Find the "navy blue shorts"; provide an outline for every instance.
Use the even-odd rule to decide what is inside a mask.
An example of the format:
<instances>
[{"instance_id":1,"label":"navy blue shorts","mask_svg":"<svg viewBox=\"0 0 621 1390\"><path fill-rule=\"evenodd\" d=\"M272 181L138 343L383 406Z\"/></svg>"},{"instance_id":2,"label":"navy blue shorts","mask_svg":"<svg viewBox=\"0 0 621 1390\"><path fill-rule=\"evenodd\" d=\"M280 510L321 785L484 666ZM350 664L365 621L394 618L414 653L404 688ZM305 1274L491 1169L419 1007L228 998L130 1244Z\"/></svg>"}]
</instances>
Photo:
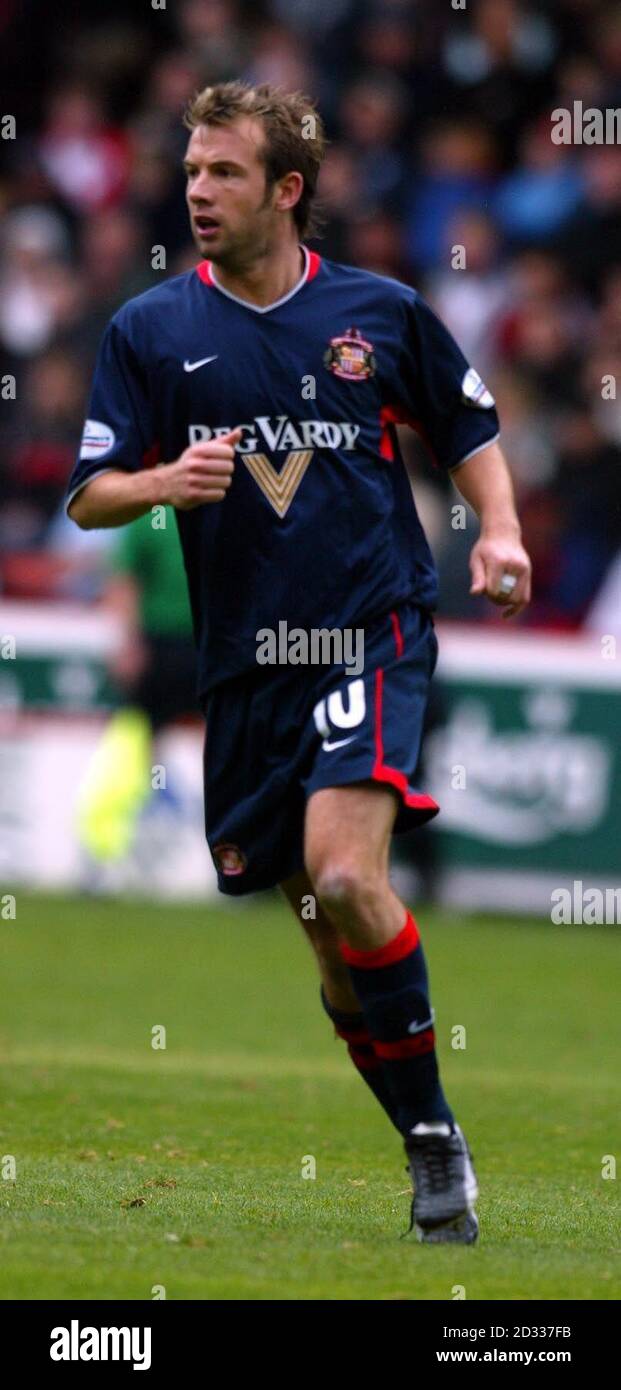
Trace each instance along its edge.
<instances>
[{"instance_id":1,"label":"navy blue shorts","mask_svg":"<svg viewBox=\"0 0 621 1390\"><path fill-rule=\"evenodd\" d=\"M219 890L231 896L273 887L304 867L303 846L305 808L308 797L317 789L371 781L394 788L399 804L394 828L397 833L421 825L439 812L438 804L411 784L418 762L429 683L437 661L437 639L429 612L406 600L393 611L365 625L364 668L358 676L347 665L263 666L214 688L207 697L204 775L206 835L218 875Z\"/></svg>"}]
</instances>

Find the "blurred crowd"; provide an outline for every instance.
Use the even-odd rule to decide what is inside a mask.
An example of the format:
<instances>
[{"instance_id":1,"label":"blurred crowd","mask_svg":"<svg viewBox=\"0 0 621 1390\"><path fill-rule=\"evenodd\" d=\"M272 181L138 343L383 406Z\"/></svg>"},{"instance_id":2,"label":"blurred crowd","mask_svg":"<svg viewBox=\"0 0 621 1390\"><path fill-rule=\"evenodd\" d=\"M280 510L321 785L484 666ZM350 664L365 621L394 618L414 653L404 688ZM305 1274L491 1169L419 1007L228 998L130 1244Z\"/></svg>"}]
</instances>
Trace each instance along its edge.
<instances>
[{"instance_id":1,"label":"blurred crowd","mask_svg":"<svg viewBox=\"0 0 621 1390\"><path fill-rule=\"evenodd\" d=\"M571 629L583 625L621 553L621 145L555 144L550 114L557 107L621 108L621 8L594 0L468 0L467 5L411 0L169 0L164 8L118 2L43 7L25 0L4 0L0 9L4 110L16 114L17 138L0 140L0 379L0 593L26 597L96 597L104 580L107 535L80 532L64 518L62 500L81 430L95 352L102 330L121 301L196 263L184 206L182 110L193 91L211 81L237 77L306 90L320 104L330 141L320 186L326 230L314 245L325 255L397 277L421 290L442 316L496 397L536 577L535 598L525 624ZM474 532L450 526L453 487L423 456L409 431L403 441L420 510L440 563L443 615L495 622L491 605L467 598L467 556ZM166 248L166 270L152 268L152 247Z\"/></svg>"}]
</instances>

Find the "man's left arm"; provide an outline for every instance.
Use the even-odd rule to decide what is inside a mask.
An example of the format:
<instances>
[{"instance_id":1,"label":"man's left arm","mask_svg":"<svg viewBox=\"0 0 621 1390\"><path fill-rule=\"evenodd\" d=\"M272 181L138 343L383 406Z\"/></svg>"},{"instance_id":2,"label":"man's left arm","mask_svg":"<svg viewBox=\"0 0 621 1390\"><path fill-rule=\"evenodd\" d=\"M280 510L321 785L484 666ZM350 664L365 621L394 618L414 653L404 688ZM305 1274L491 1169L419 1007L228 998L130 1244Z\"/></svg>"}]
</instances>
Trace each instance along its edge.
<instances>
[{"instance_id":1,"label":"man's left arm","mask_svg":"<svg viewBox=\"0 0 621 1390\"><path fill-rule=\"evenodd\" d=\"M470 592L473 596L484 594L495 603L504 608L503 617L508 618L521 612L531 599L531 562L521 542L521 530L517 514L510 472L499 444L493 441L451 471L451 476L460 493L477 514L480 521L480 535L471 552L470 563L472 582ZM504 575L514 576L516 582L510 593L503 592L501 585Z\"/></svg>"}]
</instances>

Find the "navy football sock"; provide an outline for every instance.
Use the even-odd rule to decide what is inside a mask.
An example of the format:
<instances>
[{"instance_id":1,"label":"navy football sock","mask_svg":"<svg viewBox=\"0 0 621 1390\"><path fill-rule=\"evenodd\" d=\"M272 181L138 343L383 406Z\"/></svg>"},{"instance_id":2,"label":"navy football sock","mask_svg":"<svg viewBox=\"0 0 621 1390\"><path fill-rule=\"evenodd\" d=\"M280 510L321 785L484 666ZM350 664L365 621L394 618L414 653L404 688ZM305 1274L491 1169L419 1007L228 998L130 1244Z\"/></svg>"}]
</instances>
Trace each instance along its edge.
<instances>
[{"instance_id":1,"label":"navy football sock","mask_svg":"<svg viewBox=\"0 0 621 1390\"><path fill-rule=\"evenodd\" d=\"M444 1095L439 1077L432 1012L429 1001L427 974L423 951L417 928L409 912L405 924L397 936L380 948L363 952L341 943L341 953L348 966L354 990L360 1003L376 1055L382 1061L382 1071L393 1102L393 1119L406 1138L417 1123L443 1121L453 1125L453 1116Z\"/></svg>"},{"instance_id":2,"label":"navy football sock","mask_svg":"<svg viewBox=\"0 0 621 1390\"><path fill-rule=\"evenodd\" d=\"M321 990L321 1000L324 1009L333 1023L337 1035L346 1041L350 1058L361 1076L386 1112L394 1125L398 1128L395 1103L386 1079L381 1061L377 1056L362 1012L351 1013L336 1009L328 1000L322 985Z\"/></svg>"}]
</instances>

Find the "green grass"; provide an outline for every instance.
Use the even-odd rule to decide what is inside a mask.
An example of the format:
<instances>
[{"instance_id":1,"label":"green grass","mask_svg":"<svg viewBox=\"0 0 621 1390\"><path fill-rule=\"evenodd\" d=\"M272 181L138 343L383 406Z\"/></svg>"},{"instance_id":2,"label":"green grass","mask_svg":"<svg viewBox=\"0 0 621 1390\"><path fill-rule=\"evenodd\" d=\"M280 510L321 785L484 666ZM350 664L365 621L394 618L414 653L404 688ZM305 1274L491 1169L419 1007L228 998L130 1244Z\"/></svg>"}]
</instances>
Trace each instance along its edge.
<instances>
[{"instance_id":1,"label":"green grass","mask_svg":"<svg viewBox=\"0 0 621 1390\"><path fill-rule=\"evenodd\" d=\"M436 911L419 912L432 979L444 1083L474 1149L481 1186L481 1240L475 1249L421 1247L398 1239L408 1222L407 1183L399 1140L351 1068L343 1044L335 1041L320 1009L311 953L284 906L267 896L233 908L138 905L18 896L16 921L0 922L0 949L4 999L0 1020L2 1092L0 1155L15 1155L17 1178L0 1182L0 1297L7 1299L151 1299L154 1285L164 1285L168 1299L451 1299L454 1284L465 1285L467 1299L618 1299L621 1293L618 1182L601 1179L602 1157L618 1150L618 943L614 928L555 927L542 923L452 918ZM467 1026L467 1050L450 1049L452 1025ZM167 1050L152 1050L151 1028L167 1027ZM316 1180L302 1180L302 1159L316 1159Z\"/></svg>"}]
</instances>

